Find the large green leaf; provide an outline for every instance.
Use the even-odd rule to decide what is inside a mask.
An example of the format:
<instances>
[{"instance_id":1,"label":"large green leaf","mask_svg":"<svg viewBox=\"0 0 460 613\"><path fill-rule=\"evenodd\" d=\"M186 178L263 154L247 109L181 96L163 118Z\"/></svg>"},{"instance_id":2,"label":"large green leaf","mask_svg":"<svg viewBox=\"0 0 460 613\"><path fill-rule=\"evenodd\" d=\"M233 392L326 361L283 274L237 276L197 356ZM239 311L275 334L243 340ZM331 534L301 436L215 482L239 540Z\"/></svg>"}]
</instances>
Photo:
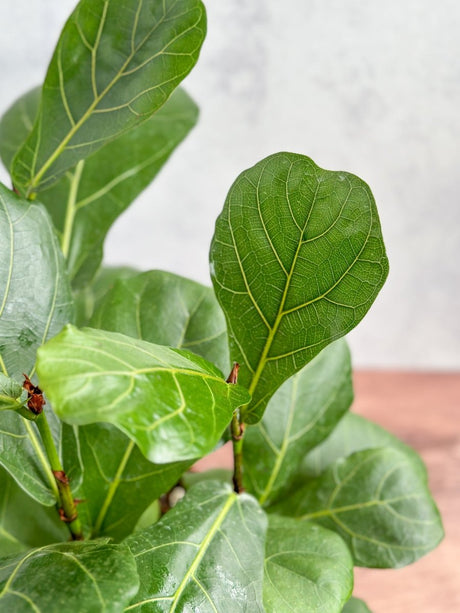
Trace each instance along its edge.
<instances>
[{"instance_id":1,"label":"large green leaf","mask_svg":"<svg viewBox=\"0 0 460 613\"><path fill-rule=\"evenodd\" d=\"M243 417L249 424L259 421L271 396L283 382L306 364L329 343L345 334L358 324L370 307L387 276L388 266L375 203L369 187L359 178L349 173L323 170L307 157L290 153L279 153L266 158L239 176L229 191L223 211L217 221L210 257L212 278L217 296L226 316L230 338L231 359L241 363L240 380L252 393L252 401L243 411Z\"/></svg>"},{"instance_id":2,"label":"large green leaf","mask_svg":"<svg viewBox=\"0 0 460 613\"><path fill-rule=\"evenodd\" d=\"M29 203L0 184L0 236L2 247L0 254L0 364L5 375L15 378L22 378L22 373L31 371L35 362L37 348L49 338L55 335L73 317L73 307L69 285L65 270L65 263L59 248L49 216L43 206Z\"/></svg>"},{"instance_id":3,"label":"large green leaf","mask_svg":"<svg viewBox=\"0 0 460 613\"><path fill-rule=\"evenodd\" d=\"M182 474L189 466L191 462L182 462L166 464L153 464L144 457L132 440L110 424L95 424L86 426L75 427L79 443L79 455L83 470L83 483L75 493L76 497L84 500L78 507L79 515L85 527L85 531L93 536L104 535L120 540L132 532L139 518L149 505L176 484Z\"/></svg>"},{"instance_id":4,"label":"large green leaf","mask_svg":"<svg viewBox=\"0 0 460 613\"><path fill-rule=\"evenodd\" d=\"M118 281L101 302L92 319L90 325L97 328L118 332L154 343L190 350L215 364L224 372L228 372L230 366L229 361L225 319L212 289L190 280L171 273L160 271L150 271L127 279Z\"/></svg>"},{"instance_id":5,"label":"large green leaf","mask_svg":"<svg viewBox=\"0 0 460 613\"><path fill-rule=\"evenodd\" d=\"M352 596L343 609L343 613L371 613L370 609L367 606L363 600L353 597Z\"/></svg>"},{"instance_id":6,"label":"large green leaf","mask_svg":"<svg viewBox=\"0 0 460 613\"><path fill-rule=\"evenodd\" d=\"M136 592L139 584L134 558L126 546L109 544L105 541L78 542L50 545L39 548L20 555L0 558L0 610L18 613L42 612L51 613L61 613L65 610L74 613L120 613Z\"/></svg>"},{"instance_id":7,"label":"large green leaf","mask_svg":"<svg viewBox=\"0 0 460 613\"><path fill-rule=\"evenodd\" d=\"M5 376L9 375L18 385L23 381L22 373L31 373L35 363L37 349L44 341L57 333L73 316L72 300L64 262L48 215L43 206L29 203L0 184L0 235L2 247L0 251L0 368ZM0 462L29 494L43 504L52 505L55 500L56 486L38 439L38 435L33 424L8 411L0 411Z\"/></svg>"},{"instance_id":8,"label":"large green leaf","mask_svg":"<svg viewBox=\"0 0 460 613\"><path fill-rule=\"evenodd\" d=\"M15 101L5 113L0 120L0 156L6 169L10 170L13 159L31 132L37 113L40 100L41 91L41 87L35 87Z\"/></svg>"},{"instance_id":9,"label":"large green leaf","mask_svg":"<svg viewBox=\"0 0 460 613\"><path fill-rule=\"evenodd\" d=\"M266 613L341 613L343 605L349 597L353 587L353 560L343 540L334 533L310 522L301 523L293 519L271 515L269 519L265 552L264 593L264 602Z\"/></svg>"},{"instance_id":10,"label":"large green leaf","mask_svg":"<svg viewBox=\"0 0 460 613\"><path fill-rule=\"evenodd\" d=\"M6 471L0 468L0 551L2 556L8 555L43 545L68 540L69 534L67 527L60 519L56 509L44 506L38 503L26 494Z\"/></svg>"},{"instance_id":11,"label":"large green leaf","mask_svg":"<svg viewBox=\"0 0 460 613\"><path fill-rule=\"evenodd\" d=\"M360 451L335 463L321 475L296 491L293 495L274 507L277 512L305 520L312 520L338 532L350 547L356 565L382 568L403 566L413 562L437 546L444 534L439 513L427 487L426 473L410 455L393 448L378 448Z\"/></svg>"},{"instance_id":12,"label":"large green leaf","mask_svg":"<svg viewBox=\"0 0 460 613\"><path fill-rule=\"evenodd\" d=\"M318 446L305 455L301 464L296 472L296 481L300 482L312 477L316 477L337 460L348 456L357 451L380 447L391 447L400 450L411 457L414 462L419 464L421 470L425 470L423 462L418 454L410 447L406 445L399 439L383 428L361 416L353 413L347 413L340 421L328 438Z\"/></svg>"},{"instance_id":13,"label":"large green leaf","mask_svg":"<svg viewBox=\"0 0 460 613\"><path fill-rule=\"evenodd\" d=\"M267 519L254 499L246 494L236 495L229 486L215 482L202 482L193 487L182 500L156 524L150 528L132 535L126 540L134 555L137 563L141 587L126 611L139 610L150 612L198 611L202 613L231 612L263 612L262 593L264 542Z\"/></svg>"},{"instance_id":14,"label":"large green leaf","mask_svg":"<svg viewBox=\"0 0 460 613\"><path fill-rule=\"evenodd\" d=\"M58 416L67 423L81 425L102 422L112 423L123 431L135 442L150 461L164 463L198 458L212 450L228 424L235 408L248 401L247 391L240 386L226 383L221 374L212 364L189 352L156 345L116 333L90 329L78 330L71 325L39 350L37 367L40 383L51 401Z\"/></svg>"},{"instance_id":15,"label":"large green leaf","mask_svg":"<svg viewBox=\"0 0 460 613\"><path fill-rule=\"evenodd\" d=\"M65 25L50 64L43 87L39 112L31 133L13 161L13 179L15 186L28 195L48 187L67 170L114 138L145 120L162 106L175 88L195 64L205 35L206 21L204 8L200 0L81 0Z\"/></svg>"},{"instance_id":16,"label":"large green leaf","mask_svg":"<svg viewBox=\"0 0 460 613\"><path fill-rule=\"evenodd\" d=\"M248 427L244 438L244 479L247 489L256 496L261 504L269 504L278 499L288 488L291 481L306 453L326 438L349 407L353 399L350 354L346 343L342 338L327 347L303 369L283 384L271 399L262 419L258 424Z\"/></svg>"}]
</instances>

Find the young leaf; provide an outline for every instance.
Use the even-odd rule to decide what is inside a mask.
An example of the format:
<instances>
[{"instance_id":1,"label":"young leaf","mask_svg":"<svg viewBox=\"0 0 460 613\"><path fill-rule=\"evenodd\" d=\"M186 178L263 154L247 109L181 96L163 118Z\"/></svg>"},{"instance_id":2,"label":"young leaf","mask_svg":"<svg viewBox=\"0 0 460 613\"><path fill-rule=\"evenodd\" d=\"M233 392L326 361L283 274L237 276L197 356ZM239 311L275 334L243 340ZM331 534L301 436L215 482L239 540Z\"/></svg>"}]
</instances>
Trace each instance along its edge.
<instances>
[{"instance_id":1,"label":"young leaf","mask_svg":"<svg viewBox=\"0 0 460 613\"><path fill-rule=\"evenodd\" d=\"M0 411L7 410L17 410L24 406L27 400L27 392L19 383L1 373L0 374Z\"/></svg>"},{"instance_id":2,"label":"young leaf","mask_svg":"<svg viewBox=\"0 0 460 613\"><path fill-rule=\"evenodd\" d=\"M229 191L223 211L217 221L210 255L212 279L218 299L225 313L229 330L231 359L241 363L240 382L249 388L253 400L243 411L243 418L248 424L259 421L270 398L282 382L299 370L332 341L344 335L359 323L370 307L387 276L388 268L376 206L369 188L360 178L348 173L323 170L307 157L290 153L277 153L263 160L239 176Z\"/></svg>"},{"instance_id":3,"label":"young leaf","mask_svg":"<svg viewBox=\"0 0 460 613\"><path fill-rule=\"evenodd\" d=\"M21 147L31 132L38 110L41 93L41 87L35 87L15 101L0 119L0 156L5 168L9 171L14 157Z\"/></svg>"},{"instance_id":4,"label":"young leaf","mask_svg":"<svg viewBox=\"0 0 460 613\"><path fill-rule=\"evenodd\" d=\"M262 597L262 579L266 517L253 498L245 494L236 495L229 486L215 482L202 482L193 487L182 500L155 525L128 538L127 542L136 560L141 584L139 591L126 611L160 612L199 611L203 613L214 613L218 611L247 612L263 612Z\"/></svg>"},{"instance_id":5,"label":"young leaf","mask_svg":"<svg viewBox=\"0 0 460 613\"><path fill-rule=\"evenodd\" d=\"M0 551L2 556L8 555L43 545L68 540L68 531L64 523L60 520L55 508L46 507L38 503L25 493L5 470L0 468Z\"/></svg>"},{"instance_id":6,"label":"young leaf","mask_svg":"<svg viewBox=\"0 0 460 613\"><path fill-rule=\"evenodd\" d=\"M397 449L410 456L413 462L419 464L420 470L425 471L425 467L419 455L410 447L383 428L361 416L353 413L347 413L340 421L328 438L306 455L296 472L296 482L304 482L308 479L317 476L337 460L358 451L380 447L389 447Z\"/></svg>"},{"instance_id":7,"label":"young leaf","mask_svg":"<svg viewBox=\"0 0 460 613\"><path fill-rule=\"evenodd\" d=\"M278 512L304 520L312 520L338 532L349 546L356 565L381 568L396 568L410 564L436 547L443 537L443 530L439 513L427 487L426 473L412 457L395 448L376 448L357 452L335 463L319 477L311 481L273 508Z\"/></svg>"},{"instance_id":8,"label":"young leaf","mask_svg":"<svg viewBox=\"0 0 460 613\"><path fill-rule=\"evenodd\" d=\"M181 462L169 464L153 464L144 457L132 440L110 424L96 424L78 427L79 454L83 469L83 484L75 493L76 497L85 500L77 509L87 531L94 537L100 535L109 536L119 541L129 535L133 530L139 518L152 501L158 498L176 484L182 474L189 466L191 462Z\"/></svg>"},{"instance_id":9,"label":"young leaf","mask_svg":"<svg viewBox=\"0 0 460 613\"><path fill-rule=\"evenodd\" d=\"M231 418L234 409L248 401L247 390L237 385L227 384L218 370L204 359L188 352L152 344L115 333L90 329L79 330L69 325L62 332L39 350L37 368L40 384L50 399L57 415L68 424L82 425L100 422L112 423L123 431L136 443L151 462L163 463L194 459L202 456L213 449Z\"/></svg>"},{"instance_id":10,"label":"young leaf","mask_svg":"<svg viewBox=\"0 0 460 613\"><path fill-rule=\"evenodd\" d=\"M352 596L343 609L343 613L371 613L370 609L367 606L363 600L353 597Z\"/></svg>"},{"instance_id":11,"label":"young leaf","mask_svg":"<svg viewBox=\"0 0 460 613\"><path fill-rule=\"evenodd\" d=\"M190 280L171 273L160 271L150 271L127 279L118 281L101 302L89 324L94 327L117 332L154 343L190 350L215 364L225 373L230 370L225 319L212 289Z\"/></svg>"},{"instance_id":12,"label":"young leaf","mask_svg":"<svg viewBox=\"0 0 460 613\"><path fill-rule=\"evenodd\" d=\"M6 376L22 380L22 373L30 373L35 362L37 348L49 338L55 335L73 317L73 305L64 262L48 215L42 205L32 204L17 196L0 183L0 238L2 246L0 253L0 367Z\"/></svg>"},{"instance_id":13,"label":"young leaf","mask_svg":"<svg viewBox=\"0 0 460 613\"><path fill-rule=\"evenodd\" d=\"M341 339L328 346L303 369L284 383L271 399L262 419L258 424L248 427L244 438L244 478L247 489L256 496L261 504L269 505L283 496L307 451L313 448L326 438L353 401L350 354L345 340Z\"/></svg>"},{"instance_id":14,"label":"young leaf","mask_svg":"<svg viewBox=\"0 0 460 613\"><path fill-rule=\"evenodd\" d=\"M96 151L106 143L145 120L162 106L179 83L190 71L196 62L205 35L206 21L204 8L200 0L81 0L65 25L50 64L43 87L39 113L31 133L13 161L13 181L16 187L28 195L50 186L67 170Z\"/></svg>"},{"instance_id":15,"label":"young leaf","mask_svg":"<svg viewBox=\"0 0 460 613\"><path fill-rule=\"evenodd\" d=\"M343 540L334 533L310 522L301 523L293 519L271 515L269 521L266 542L264 580L264 604L266 613L318 613L322 611L329 613L341 613L343 605L349 597L353 587L353 561Z\"/></svg>"},{"instance_id":16,"label":"young leaf","mask_svg":"<svg viewBox=\"0 0 460 613\"><path fill-rule=\"evenodd\" d=\"M102 540L93 542L79 542L56 544L43 547L15 556L0 558L0 610L23 613L66 610L74 612L97 613L101 611L109 613L121 613L126 605L137 591L139 583L134 559L126 545L114 545Z\"/></svg>"}]
</instances>

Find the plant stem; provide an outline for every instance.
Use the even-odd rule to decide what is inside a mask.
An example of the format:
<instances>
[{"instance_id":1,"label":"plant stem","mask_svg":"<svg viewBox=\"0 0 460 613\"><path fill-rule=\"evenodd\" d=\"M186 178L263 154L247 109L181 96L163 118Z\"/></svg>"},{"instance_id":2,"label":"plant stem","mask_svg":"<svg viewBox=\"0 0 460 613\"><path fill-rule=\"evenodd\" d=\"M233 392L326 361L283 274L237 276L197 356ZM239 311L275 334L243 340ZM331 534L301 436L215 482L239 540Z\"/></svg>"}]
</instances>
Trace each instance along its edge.
<instances>
[{"instance_id":1,"label":"plant stem","mask_svg":"<svg viewBox=\"0 0 460 613\"><path fill-rule=\"evenodd\" d=\"M75 502L73 498L69 483L62 466L45 413L43 411L35 422L40 433L45 450L58 488L61 519L67 523L73 540L83 540L83 536L82 527L78 515Z\"/></svg>"},{"instance_id":2,"label":"plant stem","mask_svg":"<svg viewBox=\"0 0 460 613\"><path fill-rule=\"evenodd\" d=\"M84 165L84 160L80 160L76 166L70 182L70 187L67 204L64 226L61 242L61 248L65 258L67 259L69 255L72 233L76 210L75 208L79 185Z\"/></svg>"},{"instance_id":3,"label":"plant stem","mask_svg":"<svg viewBox=\"0 0 460 613\"><path fill-rule=\"evenodd\" d=\"M231 425L231 430L233 446L234 471L233 476L233 480L234 490L236 493L240 493L244 491L243 482L243 446L244 424L240 422L239 415L239 410L236 410L233 414Z\"/></svg>"}]
</instances>

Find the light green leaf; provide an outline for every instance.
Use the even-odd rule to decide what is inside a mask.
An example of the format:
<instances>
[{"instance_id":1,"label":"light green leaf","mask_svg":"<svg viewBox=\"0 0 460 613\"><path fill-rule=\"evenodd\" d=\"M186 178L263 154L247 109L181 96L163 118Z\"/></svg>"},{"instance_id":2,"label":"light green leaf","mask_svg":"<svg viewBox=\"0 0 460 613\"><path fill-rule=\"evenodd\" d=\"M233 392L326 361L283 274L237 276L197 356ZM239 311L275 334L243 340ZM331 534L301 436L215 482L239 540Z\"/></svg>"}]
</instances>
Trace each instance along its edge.
<instances>
[{"instance_id":1,"label":"light green leaf","mask_svg":"<svg viewBox=\"0 0 460 613\"><path fill-rule=\"evenodd\" d=\"M69 284L65 272L65 264L56 239L50 219L43 206L29 203L0 184L0 236L2 247L0 251L0 368L5 376L9 376L18 382L23 380L22 373L31 373L34 367L37 348L49 338L57 333L74 315ZM52 505L55 500L56 485L39 442L35 426L10 412L2 411L0 415L0 462L29 494L43 504Z\"/></svg>"},{"instance_id":2,"label":"light green leaf","mask_svg":"<svg viewBox=\"0 0 460 613\"><path fill-rule=\"evenodd\" d=\"M60 234L62 250L67 259L69 274L73 287L83 287L94 277L102 260L104 240L108 230L116 219L152 180L175 149L196 123L199 110L184 90L177 90L161 109L139 127L129 131L106 145L88 159L80 162L76 167L49 189L41 194L41 199L47 207Z\"/></svg>"},{"instance_id":3,"label":"light green leaf","mask_svg":"<svg viewBox=\"0 0 460 613\"><path fill-rule=\"evenodd\" d=\"M210 363L188 352L152 344L115 333L90 329L79 330L70 325L39 350L37 368L40 384L50 399L57 415L66 423L84 425L99 422L112 423L123 431L136 443L151 462L163 463L194 459L204 455L213 449L231 418L234 409L248 401L247 391L239 386L225 383L221 373Z\"/></svg>"},{"instance_id":4,"label":"light green leaf","mask_svg":"<svg viewBox=\"0 0 460 613\"><path fill-rule=\"evenodd\" d=\"M87 426L75 427L79 445L79 455L83 469L83 483L75 493L76 497L85 501L78 506L79 516L85 526L85 530L93 537L101 535L110 536L119 541L131 533L141 515L149 505L176 484L182 474L189 466L191 462L180 462L168 464L153 464L146 459L132 441L115 427L108 424L95 424Z\"/></svg>"},{"instance_id":5,"label":"light green leaf","mask_svg":"<svg viewBox=\"0 0 460 613\"><path fill-rule=\"evenodd\" d=\"M182 500L157 523L149 529L134 534L126 540L135 557L142 586L126 611L161 612L197 611L201 613L232 612L263 612L262 593L264 542L267 521L265 515L253 498L245 494L236 495L229 486L215 482L202 482L193 487Z\"/></svg>"},{"instance_id":6,"label":"light green leaf","mask_svg":"<svg viewBox=\"0 0 460 613\"><path fill-rule=\"evenodd\" d=\"M171 273L160 271L150 271L117 282L101 302L89 324L93 327L118 332L154 343L190 350L217 365L225 374L230 370L225 319L212 289L190 280Z\"/></svg>"},{"instance_id":7,"label":"light green leaf","mask_svg":"<svg viewBox=\"0 0 460 613\"><path fill-rule=\"evenodd\" d=\"M307 157L290 153L279 153L266 158L239 176L229 191L223 211L217 221L210 256L212 278L217 297L226 315L230 338L231 359L241 363L240 381L252 393L252 401L243 411L243 418L249 423L259 422L271 396L282 383L305 365L328 344L347 333L358 324L370 307L387 276L388 268L376 206L369 188L360 178L348 173L323 170Z\"/></svg>"},{"instance_id":8,"label":"light green leaf","mask_svg":"<svg viewBox=\"0 0 460 613\"><path fill-rule=\"evenodd\" d=\"M353 587L353 561L343 540L334 533L310 522L301 523L296 520L273 515L270 516L266 540L264 583L264 602L266 613L340 613L345 602L349 597Z\"/></svg>"},{"instance_id":9,"label":"light green leaf","mask_svg":"<svg viewBox=\"0 0 460 613\"><path fill-rule=\"evenodd\" d=\"M139 583L134 559L127 546L109 544L105 541L78 542L50 545L33 550L21 555L0 558L0 610L18 613L42 612L51 613L61 613L67 611L74 613L121 613L125 606L137 591Z\"/></svg>"},{"instance_id":10,"label":"light green leaf","mask_svg":"<svg viewBox=\"0 0 460 613\"><path fill-rule=\"evenodd\" d=\"M127 130L138 125L161 107L180 82L190 71L196 62L205 35L206 21L204 8L200 0L81 0L65 25L50 64L43 87L39 113L31 133L13 161L13 179L15 186L28 195L47 188L66 171Z\"/></svg>"},{"instance_id":11,"label":"light green leaf","mask_svg":"<svg viewBox=\"0 0 460 613\"><path fill-rule=\"evenodd\" d=\"M296 473L296 481L300 483L309 478L316 477L337 460L350 455L357 451L380 447L389 447L398 449L410 456L413 462L418 463L421 470L426 471L423 462L418 454L409 446L383 428L361 416L353 413L347 413L341 420L328 438L305 456Z\"/></svg>"},{"instance_id":12,"label":"light green leaf","mask_svg":"<svg viewBox=\"0 0 460 613\"><path fill-rule=\"evenodd\" d=\"M41 87L35 87L15 101L5 113L0 120L0 156L6 169L9 170L14 157L21 147L31 132L37 113L40 100L41 91Z\"/></svg>"},{"instance_id":13,"label":"light green leaf","mask_svg":"<svg viewBox=\"0 0 460 613\"><path fill-rule=\"evenodd\" d=\"M303 369L284 383L277 391L270 401L262 419L257 425L247 427L244 439L244 477L246 488L258 498L261 504L269 505L284 495L289 488L291 481L307 451L313 448L326 438L349 407L353 399L350 354L345 340L341 339L328 346Z\"/></svg>"},{"instance_id":14,"label":"light green leaf","mask_svg":"<svg viewBox=\"0 0 460 613\"><path fill-rule=\"evenodd\" d=\"M410 564L436 547L443 537L443 529L439 513L427 487L426 473L410 455L393 448L377 448L357 452L345 459L339 460L321 475L298 490L293 495L274 507L275 511L304 520L312 520L338 532L349 546L356 565L383 568L396 568Z\"/></svg>"},{"instance_id":15,"label":"light green leaf","mask_svg":"<svg viewBox=\"0 0 460 613\"><path fill-rule=\"evenodd\" d=\"M1 373L0 374L0 411L5 410L17 410L24 406L27 400L27 392L19 383Z\"/></svg>"},{"instance_id":16,"label":"light green leaf","mask_svg":"<svg viewBox=\"0 0 460 613\"><path fill-rule=\"evenodd\" d=\"M38 503L26 494L6 471L0 468L0 551L2 556L8 555L43 545L68 540L69 533L67 528L61 520L55 508L46 507Z\"/></svg>"},{"instance_id":17,"label":"light green leaf","mask_svg":"<svg viewBox=\"0 0 460 613\"><path fill-rule=\"evenodd\" d=\"M367 606L363 600L353 597L352 596L343 609L343 613L371 613L370 609Z\"/></svg>"}]
</instances>

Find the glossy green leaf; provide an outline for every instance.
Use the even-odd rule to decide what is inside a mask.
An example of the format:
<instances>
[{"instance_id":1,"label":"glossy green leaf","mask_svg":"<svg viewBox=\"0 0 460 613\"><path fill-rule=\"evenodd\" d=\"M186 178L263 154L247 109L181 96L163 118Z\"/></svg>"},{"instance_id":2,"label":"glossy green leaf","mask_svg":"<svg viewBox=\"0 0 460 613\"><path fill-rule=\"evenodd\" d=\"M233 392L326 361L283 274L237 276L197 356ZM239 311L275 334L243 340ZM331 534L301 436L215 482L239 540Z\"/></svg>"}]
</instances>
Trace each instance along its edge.
<instances>
[{"instance_id":1,"label":"glossy green leaf","mask_svg":"<svg viewBox=\"0 0 460 613\"><path fill-rule=\"evenodd\" d=\"M150 271L127 279L118 281L101 302L90 323L92 327L118 332L154 343L190 350L217 365L225 374L230 370L225 319L212 290L198 283L171 273L160 271Z\"/></svg>"},{"instance_id":2,"label":"glossy green leaf","mask_svg":"<svg viewBox=\"0 0 460 613\"><path fill-rule=\"evenodd\" d=\"M69 424L82 425L100 422L112 423L123 431L136 443L151 462L163 463L194 459L204 455L213 449L231 418L234 409L248 401L247 390L237 385L227 384L220 373L212 364L189 352L156 345L111 332L89 329L79 330L70 325L38 351L37 369L40 383L50 399L57 415Z\"/></svg>"},{"instance_id":3,"label":"glossy green leaf","mask_svg":"<svg viewBox=\"0 0 460 613\"><path fill-rule=\"evenodd\" d=\"M102 260L104 239L111 225L158 173L171 154L196 123L199 110L184 90L177 90L160 110L140 126L126 133L106 145L89 158L81 162L61 180L40 195L42 201L46 205L59 232L63 251L67 259L69 274L74 288L84 286L94 277Z\"/></svg>"},{"instance_id":4,"label":"glossy green leaf","mask_svg":"<svg viewBox=\"0 0 460 613\"><path fill-rule=\"evenodd\" d=\"M353 560L343 540L334 533L310 522L300 522L293 519L271 515L269 521L266 542L264 572L264 603L266 613L341 613L343 605L349 597L353 587Z\"/></svg>"},{"instance_id":5,"label":"glossy green leaf","mask_svg":"<svg viewBox=\"0 0 460 613\"><path fill-rule=\"evenodd\" d=\"M346 604L343 609L343 613L371 613L370 609L369 609L364 601L358 598L352 597Z\"/></svg>"},{"instance_id":6,"label":"glossy green leaf","mask_svg":"<svg viewBox=\"0 0 460 613\"><path fill-rule=\"evenodd\" d=\"M262 419L257 425L247 427L244 439L244 479L247 490L258 498L260 503L268 505L283 496L306 453L326 438L349 407L353 399L350 354L345 340L340 339L327 347L303 369L284 383L277 391L270 401Z\"/></svg>"},{"instance_id":7,"label":"glossy green leaf","mask_svg":"<svg viewBox=\"0 0 460 613\"><path fill-rule=\"evenodd\" d=\"M296 491L293 495L274 507L277 512L304 520L312 520L338 532L350 548L356 565L383 568L404 566L413 562L436 547L443 537L443 529L439 513L427 487L426 473L410 455L393 448L377 448L357 452L345 459L339 460L321 475Z\"/></svg>"},{"instance_id":8,"label":"glossy green leaf","mask_svg":"<svg viewBox=\"0 0 460 613\"><path fill-rule=\"evenodd\" d=\"M21 147L31 132L38 110L41 92L41 87L35 87L15 101L11 106L4 114L0 120L0 157L6 169L9 170L14 157Z\"/></svg>"},{"instance_id":9,"label":"glossy green leaf","mask_svg":"<svg viewBox=\"0 0 460 613\"><path fill-rule=\"evenodd\" d=\"M206 21L204 7L199 0L81 0L65 25L50 64L43 87L39 113L31 133L13 161L13 182L23 192L29 194L43 190L54 182L66 171L127 130L143 122L164 104L174 89L193 67L196 62L205 35Z\"/></svg>"},{"instance_id":10,"label":"glossy green leaf","mask_svg":"<svg viewBox=\"0 0 460 613\"><path fill-rule=\"evenodd\" d=\"M212 279L218 299L226 315L230 338L231 359L241 363L240 381L252 393L252 402L243 410L243 417L249 424L259 421L271 396L282 383L306 364L329 343L345 334L358 324L370 307L387 276L388 268L376 206L369 188L360 178L348 173L323 170L307 157L290 153L277 153L263 160L240 175L230 189L223 211L217 221L210 255Z\"/></svg>"},{"instance_id":11,"label":"glossy green leaf","mask_svg":"<svg viewBox=\"0 0 460 613\"><path fill-rule=\"evenodd\" d=\"M4 556L47 544L68 540L69 534L67 527L60 519L56 509L44 506L35 501L22 490L5 470L0 468L0 555Z\"/></svg>"},{"instance_id":12,"label":"glossy green leaf","mask_svg":"<svg viewBox=\"0 0 460 613\"><path fill-rule=\"evenodd\" d=\"M0 251L0 370L20 384L23 380L22 373L31 373L35 363L37 349L44 341L57 333L74 315L69 284L65 272L65 265L48 215L43 206L29 203L0 184L0 235L2 247ZM8 411L0 411L0 463L33 498L46 505L54 504L55 483L40 445L35 425Z\"/></svg>"},{"instance_id":13,"label":"glossy green leaf","mask_svg":"<svg viewBox=\"0 0 460 613\"><path fill-rule=\"evenodd\" d=\"M24 406L27 400L27 392L21 385L14 380L6 376L2 373L0 373L0 411L5 410L17 410Z\"/></svg>"},{"instance_id":14,"label":"glossy green leaf","mask_svg":"<svg viewBox=\"0 0 460 613\"><path fill-rule=\"evenodd\" d=\"M322 443L307 454L296 472L296 481L300 482L312 477L316 477L337 460L358 451L380 447L391 447L401 451L410 456L413 461L419 464L421 470L425 470L423 462L418 454L410 447L385 429L361 416L353 413L347 413L341 420L328 438Z\"/></svg>"},{"instance_id":15,"label":"glossy green leaf","mask_svg":"<svg viewBox=\"0 0 460 613\"><path fill-rule=\"evenodd\" d=\"M112 545L103 540L92 542L78 542L49 545L15 556L0 558L0 610L21 613L39 612L56 613L67 611L74 613L121 613L126 605L136 592L139 585L135 561L126 545Z\"/></svg>"},{"instance_id":16,"label":"glossy green leaf","mask_svg":"<svg viewBox=\"0 0 460 613\"><path fill-rule=\"evenodd\" d=\"M55 335L73 316L73 307L69 285L65 270L65 263L56 240L50 219L43 206L29 203L0 184L0 236L2 247L0 254L0 367L7 376L21 380L23 373L29 373L34 366L37 348L49 338Z\"/></svg>"},{"instance_id":17,"label":"glossy green leaf","mask_svg":"<svg viewBox=\"0 0 460 613\"><path fill-rule=\"evenodd\" d=\"M132 440L110 424L95 424L76 428L79 445L79 455L83 470L83 483L75 493L76 497L85 501L78 506L78 512L88 534L94 537L99 535L110 536L119 541L132 532L142 514L149 505L176 484L182 474L189 466L191 462L181 462L166 464L153 464L144 457Z\"/></svg>"},{"instance_id":18,"label":"glossy green leaf","mask_svg":"<svg viewBox=\"0 0 460 613\"><path fill-rule=\"evenodd\" d=\"M264 542L267 518L254 499L246 494L236 495L228 485L211 482L202 482L192 488L183 499L156 524L148 529L134 534L126 540L134 555L137 563L141 586L127 611L160 612L198 611L202 613L231 612L263 612L262 597Z\"/></svg>"}]
</instances>

